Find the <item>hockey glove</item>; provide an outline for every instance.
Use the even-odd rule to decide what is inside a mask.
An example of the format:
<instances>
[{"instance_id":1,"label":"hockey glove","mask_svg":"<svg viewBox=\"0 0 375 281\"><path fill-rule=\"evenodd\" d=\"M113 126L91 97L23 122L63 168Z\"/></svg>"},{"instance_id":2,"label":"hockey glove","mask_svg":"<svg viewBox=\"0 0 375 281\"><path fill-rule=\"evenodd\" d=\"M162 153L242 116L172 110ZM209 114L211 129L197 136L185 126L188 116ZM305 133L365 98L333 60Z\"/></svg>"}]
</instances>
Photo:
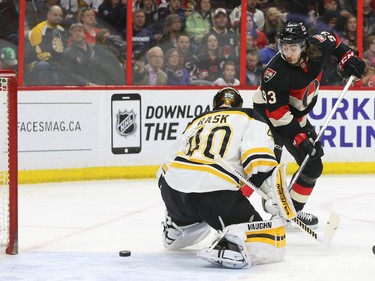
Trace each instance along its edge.
<instances>
[{"instance_id":1,"label":"hockey glove","mask_svg":"<svg viewBox=\"0 0 375 281\"><path fill-rule=\"evenodd\" d=\"M354 75L358 79L362 78L364 74L366 66L365 62L359 58L354 54L353 50L349 50L341 59L339 63L339 68L344 71L344 74L348 76Z\"/></svg>"},{"instance_id":2,"label":"hockey glove","mask_svg":"<svg viewBox=\"0 0 375 281\"><path fill-rule=\"evenodd\" d=\"M325 154L324 153L321 142L316 142L314 146L314 144L312 139L307 137L309 136L305 133L300 133L295 136L294 141L294 146L301 149L313 159L316 159L321 157Z\"/></svg>"},{"instance_id":3,"label":"hockey glove","mask_svg":"<svg viewBox=\"0 0 375 281\"><path fill-rule=\"evenodd\" d=\"M274 216L279 214L280 212L279 208L275 202L271 199L266 200L262 198L262 206L264 211Z\"/></svg>"}]
</instances>

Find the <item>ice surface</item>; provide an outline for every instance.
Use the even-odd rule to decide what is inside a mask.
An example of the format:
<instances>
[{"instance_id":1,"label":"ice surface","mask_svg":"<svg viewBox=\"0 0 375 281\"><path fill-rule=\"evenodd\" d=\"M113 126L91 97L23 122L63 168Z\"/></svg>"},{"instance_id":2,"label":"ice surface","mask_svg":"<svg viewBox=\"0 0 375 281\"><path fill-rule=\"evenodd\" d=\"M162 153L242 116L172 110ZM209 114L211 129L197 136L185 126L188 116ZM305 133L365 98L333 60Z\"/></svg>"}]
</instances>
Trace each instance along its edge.
<instances>
[{"instance_id":1,"label":"ice surface","mask_svg":"<svg viewBox=\"0 0 375 281\"><path fill-rule=\"evenodd\" d=\"M235 270L216 267L196 257L196 253L202 248L208 246L212 235L198 245L174 252L165 251L161 242L162 221L164 217L164 206L155 180L138 180L106 181L27 185L21 185L19 189L19 254L15 256L2 255L0 262L0 280L26 280L30 281L53 280L166 280L170 281L199 280L215 281L232 280L270 281L275 280L289 281L326 280L369 281L375 280L375 256L372 252L372 247L375 243L375 175L341 176L330 176L324 175L320 179L305 209L319 216L321 232L332 210L341 216L341 224L330 248L326 249L302 232L287 232L287 255L283 262L273 264L259 265L246 269ZM259 197L254 193L251 200L256 207L261 209ZM119 250L131 250L131 257L119 257Z\"/></svg>"}]
</instances>

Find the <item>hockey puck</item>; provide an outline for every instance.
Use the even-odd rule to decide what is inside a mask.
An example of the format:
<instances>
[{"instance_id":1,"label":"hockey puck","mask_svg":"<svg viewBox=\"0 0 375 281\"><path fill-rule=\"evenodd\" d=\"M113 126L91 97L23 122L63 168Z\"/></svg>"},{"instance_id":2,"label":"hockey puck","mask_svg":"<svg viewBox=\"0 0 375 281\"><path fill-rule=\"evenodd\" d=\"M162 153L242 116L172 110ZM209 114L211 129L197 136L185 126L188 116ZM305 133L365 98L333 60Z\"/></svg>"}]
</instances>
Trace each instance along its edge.
<instances>
[{"instance_id":1,"label":"hockey puck","mask_svg":"<svg viewBox=\"0 0 375 281\"><path fill-rule=\"evenodd\" d=\"M375 253L375 244L372 248L372 251L374 255Z\"/></svg>"},{"instance_id":2,"label":"hockey puck","mask_svg":"<svg viewBox=\"0 0 375 281\"><path fill-rule=\"evenodd\" d=\"M127 250L121 250L123 251L119 251L119 256L122 257L127 257L131 256L131 251Z\"/></svg>"}]
</instances>

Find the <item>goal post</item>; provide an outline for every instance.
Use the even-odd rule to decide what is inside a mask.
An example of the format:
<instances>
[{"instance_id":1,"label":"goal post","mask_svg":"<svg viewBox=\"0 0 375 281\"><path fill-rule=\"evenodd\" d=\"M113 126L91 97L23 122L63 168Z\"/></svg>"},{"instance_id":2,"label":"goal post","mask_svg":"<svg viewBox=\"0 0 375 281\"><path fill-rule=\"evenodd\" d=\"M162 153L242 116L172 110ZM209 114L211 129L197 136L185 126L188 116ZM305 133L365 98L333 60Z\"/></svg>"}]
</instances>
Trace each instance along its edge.
<instances>
[{"instance_id":1,"label":"goal post","mask_svg":"<svg viewBox=\"0 0 375 281\"><path fill-rule=\"evenodd\" d=\"M17 108L17 82L16 73L11 70L0 70L0 205L0 245L3 253L14 255L18 253L18 155L17 118L18 111Z\"/></svg>"}]
</instances>

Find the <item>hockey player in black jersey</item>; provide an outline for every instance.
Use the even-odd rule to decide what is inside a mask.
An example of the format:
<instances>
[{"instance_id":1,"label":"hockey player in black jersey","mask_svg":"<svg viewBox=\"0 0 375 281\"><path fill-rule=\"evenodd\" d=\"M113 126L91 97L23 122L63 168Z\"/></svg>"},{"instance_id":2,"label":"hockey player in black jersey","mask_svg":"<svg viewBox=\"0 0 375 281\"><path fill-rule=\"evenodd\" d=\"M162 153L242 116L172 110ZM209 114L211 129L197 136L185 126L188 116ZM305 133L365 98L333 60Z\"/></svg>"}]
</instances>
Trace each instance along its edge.
<instances>
[{"instance_id":1,"label":"hockey player in black jersey","mask_svg":"<svg viewBox=\"0 0 375 281\"><path fill-rule=\"evenodd\" d=\"M365 63L354 54L353 50L341 42L336 34L324 31L318 34L309 35L303 23L293 22L288 22L280 34L279 51L271 60L265 68L260 86L255 93L253 99L254 109L264 117L271 128L274 137L276 158L280 162L283 145L300 165L308 153L310 155L310 159L294 185L290 191L294 206L298 213L298 218L314 229L318 227L318 217L302 211L323 169L321 157L324 153L320 141L314 144L317 134L307 118L309 113L316 103L318 96L318 90L324 64L332 54L338 57L339 67L347 76L353 75L359 79L364 75Z\"/></svg>"}]
</instances>

